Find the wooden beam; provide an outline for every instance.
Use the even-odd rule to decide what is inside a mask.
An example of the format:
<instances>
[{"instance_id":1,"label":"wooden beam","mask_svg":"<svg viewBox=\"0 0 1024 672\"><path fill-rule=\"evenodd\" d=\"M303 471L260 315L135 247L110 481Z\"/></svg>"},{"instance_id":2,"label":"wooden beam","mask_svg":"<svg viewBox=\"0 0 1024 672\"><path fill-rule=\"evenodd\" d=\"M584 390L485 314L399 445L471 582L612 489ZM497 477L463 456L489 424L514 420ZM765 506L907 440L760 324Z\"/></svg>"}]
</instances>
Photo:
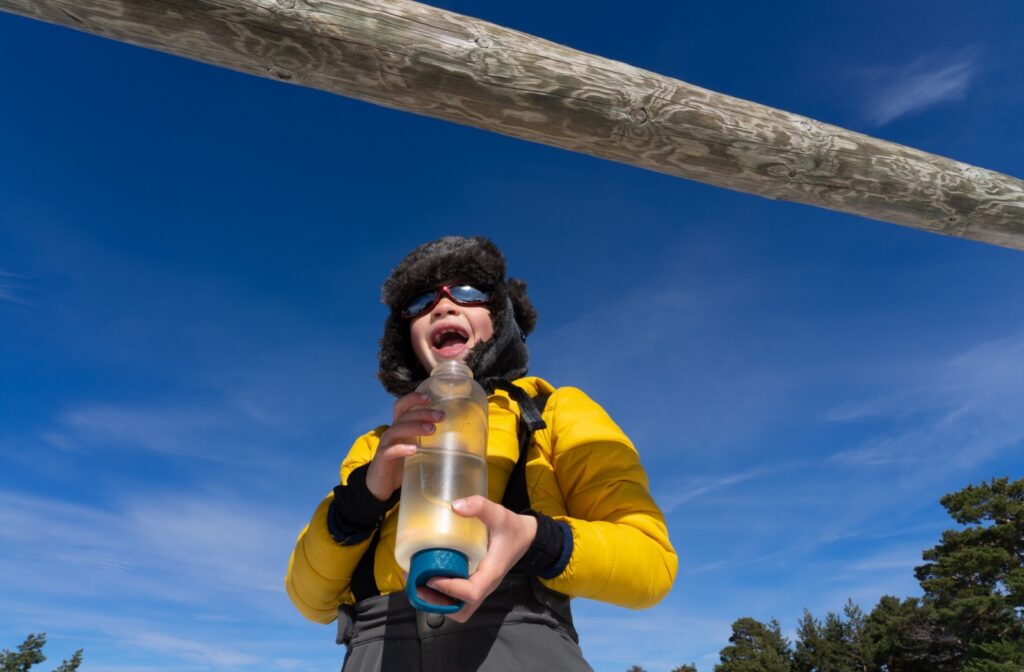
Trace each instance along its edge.
<instances>
[{"instance_id":1,"label":"wooden beam","mask_svg":"<svg viewBox=\"0 0 1024 672\"><path fill-rule=\"evenodd\" d=\"M1024 181L709 90L502 27L407 0L0 0L3 10L239 71L319 89L768 198L794 201L943 234L1024 250Z\"/></svg>"}]
</instances>

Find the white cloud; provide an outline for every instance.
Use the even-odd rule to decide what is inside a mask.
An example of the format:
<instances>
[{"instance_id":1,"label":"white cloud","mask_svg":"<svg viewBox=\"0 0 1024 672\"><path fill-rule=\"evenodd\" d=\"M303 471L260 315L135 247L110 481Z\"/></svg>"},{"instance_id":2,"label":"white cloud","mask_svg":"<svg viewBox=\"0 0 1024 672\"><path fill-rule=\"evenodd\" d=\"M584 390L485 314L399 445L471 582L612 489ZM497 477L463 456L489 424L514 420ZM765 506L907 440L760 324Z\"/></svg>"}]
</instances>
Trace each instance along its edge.
<instances>
[{"instance_id":1,"label":"white cloud","mask_svg":"<svg viewBox=\"0 0 1024 672\"><path fill-rule=\"evenodd\" d=\"M24 289L23 276L13 273L0 270L0 302L4 301L14 303L25 305L30 305L30 302L20 295L20 291Z\"/></svg>"},{"instance_id":2,"label":"white cloud","mask_svg":"<svg viewBox=\"0 0 1024 672\"><path fill-rule=\"evenodd\" d=\"M692 333L692 325L706 306L700 298L691 292L669 286L656 291L646 291L617 298L552 329L531 343L531 349L538 348L541 357L548 355L547 350L557 351L557 357L550 354L552 363L558 366L557 374L587 389L593 385L614 380L622 366L630 366L687 339Z\"/></svg>"},{"instance_id":3,"label":"white cloud","mask_svg":"<svg viewBox=\"0 0 1024 672\"><path fill-rule=\"evenodd\" d=\"M706 494L731 487L769 474L773 470L758 468L725 476L708 479L698 482L683 483L678 481L661 485L656 493L656 500L666 515L672 512L680 506Z\"/></svg>"},{"instance_id":4,"label":"white cloud","mask_svg":"<svg viewBox=\"0 0 1024 672\"><path fill-rule=\"evenodd\" d=\"M288 552L297 534L297 521L255 501L214 497L203 493L151 494L126 499L111 509L0 490L0 545L7 549L0 559L0 575L5 578L6 592L52 598L120 598L130 604L145 595L146 604L187 604L216 613L215 605L223 601L270 613L288 607L282 586Z\"/></svg>"},{"instance_id":5,"label":"white cloud","mask_svg":"<svg viewBox=\"0 0 1024 672\"><path fill-rule=\"evenodd\" d=\"M617 297L544 332L530 343L534 372L549 379L555 385L576 385L600 402L627 431L645 458L668 456L678 449L678 436L666 441L660 430L668 416L685 428L686 441L691 445L714 443L723 450L757 434L768 423L776 421L788 395L800 384L803 372L790 370L783 376L758 347L771 337L734 332L731 319L751 298L752 289L723 282L711 292L698 293L689 289L671 271L653 272L643 285L654 288Z\"/></svg>"},{"instance_id":6,"label":"white cloud","mask_svg":"<svg viewBox=\"0 0 1024 672\"><path fill-rule=\"evenodd\" d=\"M259 643L248 641L226 641L222 638L214 641L206 641L200 636L170 635L169 630L178 630L181 624L173 624L170 619L151 623L136 617L113 616L99 611L82 610L66 603L57 608L49 608L44 605L15 605L25 621L44 622L51 629L71 633L86 630L101 634L103 639L114 644L122 657L130 659L139 654L158 654L162 664L158 667L128 663L111 665L95 664L89 650L85 651L84 659L88 669L105 670L109 672L149 672L156 669L173 671L235 669L241 666L252 666L261 663L261 657L245 652L259 648ZM74 639L73 635L66 635L65 640Z\"/></svg>"},{"instance_id":7,"label":"white cloud","mask_svg":"<svg viewBox=\"0 0 1024 672\"><path fill-rule=\"evenodd\" d=\"M227 649L220 643L212 644L173 636L160 632L148 630L137 632L129 639L128 643L148 650L166 654L176 655L215 667L237 667L243 665L255 665L261 661L258 657Z\"/></svg>"},{"instance_id":8,"label":"white cloud","mask_svg":"<svg viewBox=\"0 0 1024 672\"><path fill-rule=\"evenodd\" d=\"M865 71L871 91L867 112L869 118L876 126L882 126L908 114L926 109L947 101L963 99L978 69L976 49L963 49L951 54L934 54L920 58L906 65L876 68Z\"/></svg>"},{"instance_id":9,"label":"white cloud","mask_svg":"<svg viewBox=\"0 0 1024 672\"><path fill-rule=\"evenodd\" d=\"M879 433L857 447L837 453L830 461L838 464L871 467L889 465L929 465L932 473L949 473L977 465L1024 442L1024 416L1020 412L1020 399L1024 399L1024 334L986 343L947 361L935 364L931 379L908 385L897 393L859 403L846 403L830 412L828 418L835 421L899 421L893 431Z\"/></svg>"},{"instance_id":10,"label":"white cloud","mask_svg":"<svg viewBox=\"0 0 1024 672\"><path fill-rule=\"evenodd\" d=\"M240 362L221 362L214 368L195 371L188 383L200 389L179 393L176 401L126 401L86 400L67 403L50 424L36 431L34 436L62 452L96 454L109 451L148 452L174 459L191 458L226 464L252 463L254 456L285 458L284 444L312 437L320 438L324 432L340 433L352 412L369 416L368 408L376 403L376 415L359 429L359 434L387 419L391 401L383 391L352 398L350 382L343 374L353 369L353 350L345 346L304 343L258 350ZM367 379L372 381L373 368L364 367Z\"/></svg>"},{"instance_id":11,"label":"white cloud","mask_svg":"<svg viewBox=\"0 0 1024 672\"><path fill-rule=\"evenodd\" d=\"M883 571L897 570L909 575L916 566L922 564L921 549L915 548L891 548L874 555L861 558L847 565L847 569L852 572L863 573L873 573Z\"/></svg>"},{"instance_id":12,"label":"white cloud","mask_svg":"<svg viewBox=\"0 0 1024 672\"><path fill-rule=\"evenodd\" d=\"M59 429L43 432L42 437L56 447L65 450L78 446L87 446L99 448L127 448L171 455L199 457L210 455L197 440L197 435L208 433L224 423L224 416L218 413L184 408L176 409L96 403L76 405L63 413L58 420Z\"/></svg>"},{"instance_id":13,"label":"white cloud","mask_svg":"<svg viewBox=\"0 0 1024 672\"><path fill-rule=\"evenodd\" d=\"M731 622L705 617L663 604L642 612L625 613L620 609L601 603L579 600L574 602L574 620L580 632L581 645L587 658L593 663L600 661L599 669L625 669L635 664L650 670L668 670L689 662L697 662L708 648L724 646L731 632Z\"/></svg>"},{"instance_id":14,"label":"white cloud","mask_svg":"<svg viewBox=\"0 0 1024 672\"><path fill-rule=\"evenodd\" d=\"M851 599L866 612L871 610L883 595L894 595L901 598L922 593L914 574L914 568L922 564L922 547L905 544L883 548L876 552L856 557L851 561L837 560L819 567L814 579L819 589L813 592L817 602L804 605L819 617L830 611L838 613L847 600Z\"/></svg>"}]
</instances>

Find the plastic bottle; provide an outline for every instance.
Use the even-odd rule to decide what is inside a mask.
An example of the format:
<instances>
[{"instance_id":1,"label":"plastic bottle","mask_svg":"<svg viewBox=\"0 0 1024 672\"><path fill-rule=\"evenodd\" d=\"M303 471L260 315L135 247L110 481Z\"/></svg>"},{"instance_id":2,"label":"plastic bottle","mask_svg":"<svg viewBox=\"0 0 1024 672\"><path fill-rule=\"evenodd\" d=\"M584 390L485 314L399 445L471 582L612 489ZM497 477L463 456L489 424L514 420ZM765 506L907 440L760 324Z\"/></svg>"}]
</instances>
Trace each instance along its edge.
<instances>
[{"instance_id":1,"label":"plastic bottle","mask_svg":"<svg viewBox=\"0 0 1024 672\"><path fill-rule=\"evenodd\" d=\"M472 369L460 362L451 360L439 363L417 390L431 398L428 407L443 410L445 415L431 435L420 437L417 453L405 459L395 552L397 563L409 573L406 591L412 605L419 610L437 613L452 613L461 608L463 604L437 605L424 601L416 593L416 588L435 576L466 578L474 571L487 550L487 529L479 519L461 517L450 508L453 501L473 495L487 495L486 443L488 429L486 392L473 378Z\"/></svg>"}]
</instances>

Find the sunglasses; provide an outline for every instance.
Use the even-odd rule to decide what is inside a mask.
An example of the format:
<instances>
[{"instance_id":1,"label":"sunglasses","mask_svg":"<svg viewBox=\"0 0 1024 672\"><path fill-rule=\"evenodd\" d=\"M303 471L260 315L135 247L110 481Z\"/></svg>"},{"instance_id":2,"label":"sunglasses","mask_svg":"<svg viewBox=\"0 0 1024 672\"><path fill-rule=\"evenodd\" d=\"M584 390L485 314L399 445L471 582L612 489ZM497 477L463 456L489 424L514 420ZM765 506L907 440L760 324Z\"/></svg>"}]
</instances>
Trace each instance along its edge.
<instances>
[{"instance_id":1,"label":"sunglasses","mask_svg":"<svg viewBox=\"0 0 1024 672\"><path fill-rule=\"evenodd\" d=\"M435 290L429 290L413 296L404 306L401 313L403 319L412 319L418 317L430 311L438 304L442 297L446 297L456 304L462 306L476 306L488 304L493 298L493 293L469 284L453 284L441 286Z\"/></svg>"}]
</instances>

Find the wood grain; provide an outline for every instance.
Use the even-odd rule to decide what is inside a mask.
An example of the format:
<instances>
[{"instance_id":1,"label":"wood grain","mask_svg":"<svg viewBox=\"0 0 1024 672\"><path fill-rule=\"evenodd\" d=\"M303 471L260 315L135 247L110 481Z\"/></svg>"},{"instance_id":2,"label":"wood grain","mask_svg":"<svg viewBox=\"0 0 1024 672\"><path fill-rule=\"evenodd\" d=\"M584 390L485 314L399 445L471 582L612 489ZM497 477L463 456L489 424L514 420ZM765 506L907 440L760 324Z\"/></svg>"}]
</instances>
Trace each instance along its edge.
<instances>
[{"instance_id":1,"label":"wood grain","mask_svg":"<svg viewBox=\"0 0 1024 672\"><path fill-rule=\"evenodd\" d=\"M1024 183L1019 179L715 92L479 20L404 0L0 0L1 10L264 77L323 90L743 192L807 204L934 232L1024 250Z\"/></svg>"}]
</instances>

